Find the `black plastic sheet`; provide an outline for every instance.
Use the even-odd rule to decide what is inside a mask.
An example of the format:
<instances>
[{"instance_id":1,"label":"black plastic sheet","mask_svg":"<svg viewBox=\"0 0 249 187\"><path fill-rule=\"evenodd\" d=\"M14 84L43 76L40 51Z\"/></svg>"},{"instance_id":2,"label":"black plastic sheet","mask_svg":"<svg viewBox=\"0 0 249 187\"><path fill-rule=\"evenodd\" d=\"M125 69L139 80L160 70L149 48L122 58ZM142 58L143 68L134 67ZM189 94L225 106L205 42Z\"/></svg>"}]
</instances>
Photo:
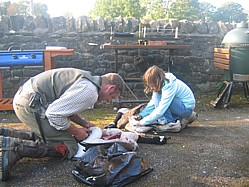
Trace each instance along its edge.
<instances>
[{"instance_id":1,"label":"black plastic sheet","mask_svg":"<svg viewBox=\"0 0 249 187\"><path fill-rule=\"evenodd\" d=\"M144 158L134 151L127 151L124 147L117 143L113 143L112 145L107 148L106 145L100 145L89 148L85 154L80 158L76 162L75 167L72 171L72 174L76 180L82 183L92 186L123 186L127 184L152 171L152 168L148 166L148 165Z\"/></svg>"}]
</instances>

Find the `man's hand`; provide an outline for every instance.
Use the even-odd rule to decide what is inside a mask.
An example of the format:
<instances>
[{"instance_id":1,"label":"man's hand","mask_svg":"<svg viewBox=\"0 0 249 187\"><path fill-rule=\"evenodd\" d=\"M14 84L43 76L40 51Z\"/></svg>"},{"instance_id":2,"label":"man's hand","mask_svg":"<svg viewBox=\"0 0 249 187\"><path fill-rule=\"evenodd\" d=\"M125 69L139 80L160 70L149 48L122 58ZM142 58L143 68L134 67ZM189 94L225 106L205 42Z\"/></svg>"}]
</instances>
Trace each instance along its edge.
<instances>
[{"instance_id":1,"label":"man's hand","mask_svg":"<svg viewBox=\"0 0 249 187\"><path fill-rule=\"evenodd\" d=\"M91 130L88 128L79 128L72 124L71 124L67 130L73 137L75 137L76 140L79 141L86 139L88 136L88 134Z\"/></svg>"},{"instance_id":2,"label":"man's hand","mask_svg":"<svg viewBox=\"0 0 249 187\"><path fill-rule=\"evenodd\" d=\"M87 138L88 136L88 134L91 130L87 128L78 128L77 133L74 134L74 138L75 136L76 140L81 141Z\"/></svg>"}]
</instances>

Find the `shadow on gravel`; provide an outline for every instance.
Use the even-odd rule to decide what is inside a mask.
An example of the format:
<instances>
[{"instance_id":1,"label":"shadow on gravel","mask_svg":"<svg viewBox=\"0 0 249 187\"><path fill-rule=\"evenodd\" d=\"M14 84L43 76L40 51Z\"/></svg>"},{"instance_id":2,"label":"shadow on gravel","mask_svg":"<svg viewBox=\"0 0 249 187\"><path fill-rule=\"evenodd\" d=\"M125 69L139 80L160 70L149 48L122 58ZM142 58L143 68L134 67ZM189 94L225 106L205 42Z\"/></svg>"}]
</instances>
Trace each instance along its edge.
<instances>
[{"instance_id":1,"label":"shadow on gravel","mask_svg":"<svg viewBox=\"0 0 249 187\"><path fill-rule=\"evenodd\" d=\"M158 186L179 186L188 187L198 186L202 187L219 186L237 186L235 187L249 186L249 116L249 105L243 105L243 107L239 106L234 108L223 110L204 107L198 108L199 118L191 125L179 133L162 133L172 138L164 145L140 144L140 150L144 156L154 169L154 171L127 186L141 186L145 187ZM26 158L21 160L14 166L11 180L6 183L1 182L0 186L78 186L86 186L75 181L71 173L74 163L74 161L49 159L32 159ZM0 125L5 125L2 120Z\"/></svg>"}]
</instances>

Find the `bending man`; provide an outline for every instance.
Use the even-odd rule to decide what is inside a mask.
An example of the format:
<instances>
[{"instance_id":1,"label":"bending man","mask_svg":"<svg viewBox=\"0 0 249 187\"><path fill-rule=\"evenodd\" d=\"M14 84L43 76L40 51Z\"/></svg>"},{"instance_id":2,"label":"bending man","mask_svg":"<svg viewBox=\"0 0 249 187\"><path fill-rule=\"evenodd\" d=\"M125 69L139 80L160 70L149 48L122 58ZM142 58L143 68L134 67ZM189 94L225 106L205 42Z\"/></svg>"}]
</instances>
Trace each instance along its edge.
<instances>
[{"instance_id":1,"label":"bending man","mask_svg":"<svg viewBox=\"0 0 249 187\"><path fill-rule=\"evenodd\" d=\"M124 92L124 81L117 73L110 73L100 76L93 76L90 72L78 69L70 68L60 68L46 71L31 78L19 89L14 98L13 103L15 112L19 119L31 129L32 134L19 133L13 132L9 129L1 130L0 141L2 154L0 159L5 160L1 164L0 168L2 175L2 180L7 180L10 176L10 169L21 157L45 157L49 156L56 157L66 157L71 158L77 153L78 147L77 142L87 138L89 131L89 127L96 126L80 117L79 113L87 109L92 108L97 101L105 101L109 102L113 99L117 98ZM76 123L82 127L75 126L72 122Z\"/></svg>"}]
</instances>

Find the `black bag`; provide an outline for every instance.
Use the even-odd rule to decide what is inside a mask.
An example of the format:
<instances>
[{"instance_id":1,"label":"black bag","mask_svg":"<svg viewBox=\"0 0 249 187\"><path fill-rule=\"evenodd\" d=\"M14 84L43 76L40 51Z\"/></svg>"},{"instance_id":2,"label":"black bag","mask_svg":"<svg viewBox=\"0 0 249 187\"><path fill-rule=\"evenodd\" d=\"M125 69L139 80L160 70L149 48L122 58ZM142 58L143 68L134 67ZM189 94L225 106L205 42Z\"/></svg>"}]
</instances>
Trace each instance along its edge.
<instances>
[{"instance_id":1,"label":"black bag","mask_svg":"<svg viewBox=\"0 0 249 187\"><path fill-rule=\"evenodd\" d=\"M106 145L101 145L90 147L83 156L76 161L75 167L72 171L72 174L76 180L82 183L92 186L123 186L127 184L152 171L152 167L148 167L148 165L142 157L138 155L138 153L133 151L129 152L124 147L117 143L113 143L112 145L107 148Z\"/></svg>"}]
</instances>

